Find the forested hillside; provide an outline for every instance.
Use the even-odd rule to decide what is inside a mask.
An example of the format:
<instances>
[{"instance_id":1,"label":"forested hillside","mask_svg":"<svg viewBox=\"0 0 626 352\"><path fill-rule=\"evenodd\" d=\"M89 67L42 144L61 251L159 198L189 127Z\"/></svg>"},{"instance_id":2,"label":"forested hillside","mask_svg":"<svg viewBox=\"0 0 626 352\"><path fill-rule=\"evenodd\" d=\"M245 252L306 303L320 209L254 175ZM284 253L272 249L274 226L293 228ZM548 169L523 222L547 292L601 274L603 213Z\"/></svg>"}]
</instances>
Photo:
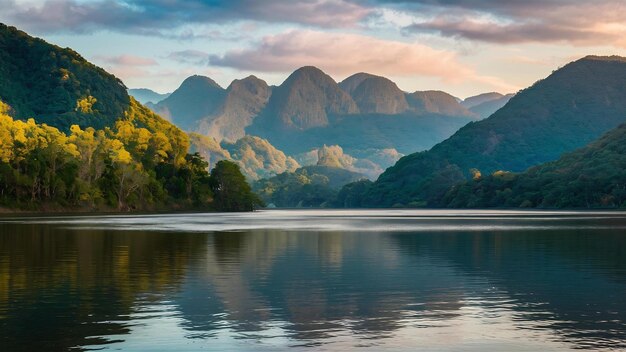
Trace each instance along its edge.
<instances>
[{"instance_id":1,"label":"forested hillside","mask_svg":"<svg viewBox=\"0 0 626 352\"><path fill-rule=\"evenodd\" d=\"M31 37L22 31L0 24L0 98L11 106L11 113L15 118L24 119L36 117L38 123L45 123L68 132L71 125L76 124L82 127L93 127L97 129L113 126L116 120L124 116L130 105L130 99L122 82L102 69L86 61L77 53L70 49L64 49L47 43L40 39Z\"/></svg>"},{"instance_id":2,"label":"forested hillside","mask_svg":"<svg viewBox=\"0 0 626 352\"><path fill-rule=\"evenodd\" d=\"M558 160L534 167L525 172L518 174L503 172L496 172L491 175L478 176L472 181L456 186L444 197L443 204L449 207L468 207L475 208L498 207L580 208L626 208L626 125L622 125L585 147L565 155Z\"/></svg>"},{"instance_id":3,"label":"forested hillside","mask_svg":"<svg viewBox=\"0 0 626 352\"><path fill-rule=\"evenodd\" d=\"M145 210L195 208L232 210L214 199L220 186L207 172L208 164L197 154L188 154L190 144L188 136L178 128L129 97L123 84L118 79L86 61L70 49L63 49L32 37L14 28L0 24L0 207L39 210ZM241 210L247 210L255 204L242 206ZM242 204L236 200L230 200L228 204ZM244 199L251 200L257 199L246 194Z\"/></svg>"},{"instance_id":4,"label":"forested hillside","mask_svg":"<svg viewBox=\"0 0 626 352\"><path fill-rule=\"evenodd\" d=\"M569 64L555 72L547 78L520 92L488 119L468 124L448 139L426 152L412 154L403 158L381 175L363 197L365 206L437 206L450 187L473 177L478 173L487 175L499 170L518 172L538 164L559 158L564 153L580 148L626 120L626 59L618 57L587 57Z\"/></svg>"}]
</instances>

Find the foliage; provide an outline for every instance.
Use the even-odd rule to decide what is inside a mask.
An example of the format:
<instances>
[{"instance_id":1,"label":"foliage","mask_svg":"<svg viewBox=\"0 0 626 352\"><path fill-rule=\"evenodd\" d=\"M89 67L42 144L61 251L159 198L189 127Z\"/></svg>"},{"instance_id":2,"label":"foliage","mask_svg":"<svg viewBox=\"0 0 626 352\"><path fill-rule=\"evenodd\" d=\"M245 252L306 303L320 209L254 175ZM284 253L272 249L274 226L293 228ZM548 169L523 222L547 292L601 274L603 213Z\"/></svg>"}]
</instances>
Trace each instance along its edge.
<instances>
[{"instance_id":1,"label":"foliage","mask_svg":"<svg viewBox=\"0 0 626 352\"><path fill-rule=\"evenodd\" d=\"M15 28L0 24L0 97L13 107L12 116L19 119L36 118L37 122L56 127L63 131L67 132L72 125L101 129L114 124L116 120L122 117L131 102L125 87L119 79L83 59L79 54L69 49L64 49L47 43L43 40L31 37Z\"/></svg>"},{"instance_id":2,"label":"foliage","mask_svg":"<svg viewBox=\"0 0 626 352\"><path fill-rule=\"evenodd\" d=\"M49 207L61 209L100 209L139 210L197 208L223 208L238 200L229 201L223 193L214 201L208 170L209 164L198 154L189 155L190 142L188 136L174 125L158 116L129 96L121 81L85 60L70 49L62 49L30 36L14 28L0 25L0 141L0 206L22 209L45 209ZM228 177L236 177L232 182L240 182L236 174L225 174L221 183L231 182Z\"/></svg>"},{"instance_id":3,"label":"foliage","mask_svg":"<svg viewBox=\"0 0 626 352\"><path fill-rule=\"evenodd\" d=\"M369 180L361 180L354 182L350 183L341 188L336 197L333 203L334 206L341 208L360 208L368 206L364 201L364 196L373 183Z\"/></svg>"},{"instance_id":4,"label":"foliage","mask_svg":"<svg viewBox=\"0 0 626 352\"><path fill-rule=\"evenodd\" d=\"M178 160L177 141L172 141L161 132L153 132L141 127L137 127L129 120L119 120L115 129L97 130L90 127L84 130L77 125L70 126L71 133L67 135L55 128L42 124L36 124L32 118L27 121L16 120L5 114L0 114L0 201L4 206L22 208L37 208L44 204L72 207L85 206L93 208L108 207L120 210L157 208L173 202L181 206L208 206L212 198L208 185L207 164L197 155L186 156L182 161Z\"/></svg>"},{"instance_id":5,"label":"foliage","mask_svg":"<svg viewBox=\"0 0 626 352\"><path fill-rule=\"evenodd\" d=\"M230 212L237 211L252 211L258 207L264 206L264 204L257 195L252 192L250 186L247 182L238 165L230 161L222 160L217 163L215 167L211 172L209 182L215 198L215 206L217 210Z\"/></svg>"},{"instance_id":6,"label":"foliage","mask_svg":"<svg viewBox=\"0 0 626 352\"><path fill-rule=\"evenodd\" d=\"M253 184L253 189L266 203L274 205L278 207L328 207L334 205L338 190L345 184L364 178L363 175L339 168L323 166L307 166L296 170L295 172L285 172L276 176L266 179L259 180Z\"/></svg>"},{"instance_id":7,"label":"foliage","mask_svg":"<svg viewBox=\"0 0 626 352\"><path fill-rule=\"evenodd\" d=\"M512 207L569 208L626 208L626 125L622 125L586 147L565 155L558 160L537 166L519 174L500 172L459 185L451 189L444 198L443 205L450 207Z\"/></svg>"}]
</instances>

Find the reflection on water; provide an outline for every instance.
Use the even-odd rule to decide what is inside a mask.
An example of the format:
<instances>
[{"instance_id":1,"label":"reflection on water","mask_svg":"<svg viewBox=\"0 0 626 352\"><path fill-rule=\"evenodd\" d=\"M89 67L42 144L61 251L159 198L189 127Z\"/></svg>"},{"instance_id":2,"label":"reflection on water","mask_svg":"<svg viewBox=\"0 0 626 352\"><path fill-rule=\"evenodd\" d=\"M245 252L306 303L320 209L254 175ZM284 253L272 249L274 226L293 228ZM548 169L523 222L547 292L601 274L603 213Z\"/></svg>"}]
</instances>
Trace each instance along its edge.
<instances>
[{"instance_id":1,"label":"reflection on water","mask_svg":"<svg viewBox=\"0 0 626 352\"><path fill-rule=\"evenodd\" d=\"M480 351L491 350L522 351L587 349L606 350L626 349L626 215L619 213L382 211L272 211L250 214L208 214L152 216L33 218L0 220L0 346L6 351L125 350L137 351L238 350L273 350L287 348L326 350L369 349L376 350Z\"/></svg>"}]
</instances>

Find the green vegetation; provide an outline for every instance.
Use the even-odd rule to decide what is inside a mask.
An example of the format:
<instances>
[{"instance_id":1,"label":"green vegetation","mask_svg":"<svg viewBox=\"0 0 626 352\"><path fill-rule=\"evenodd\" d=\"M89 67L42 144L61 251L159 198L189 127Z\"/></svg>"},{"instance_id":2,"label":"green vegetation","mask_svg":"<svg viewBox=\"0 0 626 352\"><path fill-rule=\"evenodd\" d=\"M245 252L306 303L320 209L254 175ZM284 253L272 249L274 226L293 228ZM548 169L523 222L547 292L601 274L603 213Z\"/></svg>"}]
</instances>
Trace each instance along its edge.
<instances>
[{"instance_id":1,"label":"green vegetation","mask_svg":"<svg viewBox=\"0 0 626 352\"><path fill-rule=\"evenodd\" d=\"M40 39L34 38L15 28L0 24L0 98L12 107L11 115L18 119L36 118L37 122L56 127L65 132L69 132L70 125L78 125L82 128L90 127L101 129L114 125L115 121L124 116L130 105L130 99L122 82L102 69L86 61L76 52L49 44Z\"/></svg>"},{"instance_id":2,"label":"green vegetation","mask_svg":"<svg viewBox=\"0 0 626 352\"><path fill-rule=\"evenodd\" d=\"M450 190L443 200L444 205L450 207L470 207L474 208L497 207L518 207L563 208L626 208L626 125L622 125L586 147L565 155L558 160L534 167L520 174L496 172L487 177L478 177L472 181L457 186Z\"/></svg>"},{"instance_id":3,"label":"green vegetation","mask_svg":"<svg viewBox=\"0 0 626 352\"><path fill-rule=\"evenodd\" d=\"M121 210L142 209L152 209L173 202L181 206L207 206L212 199L210 191L198 181L207 176L204 163L196 157L185 155L188 144L184 134L154 132L140 125L148 119L142 113L151 113L133 101L127 120L118 120L113 129L96 130L90 127L83 130L77 125L72 125L67 135L56 128L43 124L37 124L32 118L27 121L15 120L6 114L8 106L4 103L0 115L0 155L0 202L5 206L14 208L36 209L42 206L79 207L97 208L104 207ZM158 116L152 114L149 128L159 125Z\"/></svg>"},{"instance_id":4,"label":"green vegetation","mask_svg":"<svg viewBox=\"0 0 626 352\"><path fill-rule=\"evenodd\" d=\"M286 172L270 178L257 181L253 185L253 190L268 204L272 204L278 207L327 207L334 206L338 191L344 185L364 178L363 175L339 168L324 166L308 166L297 169L295 172Z\"/></svg>"},{"instance_id":5,"label":"green vegetation","mask_svg":"<svg viewBox=\"0 0 626 352\"><path fill-rule=\"evenodd\" d=\"M217 163L215 168L212 170L210 178L210 185L215 197L215 206L218 211L252 211L257 208L265 205L257 195L252 192L250 186L241 172L238 165L232 162L226 160L222 160Z\"/></svg>"},{"instance_id":6,"label":"green vegetation","mask_svg":"<svg viewBox=\"0 0 626 352\"><path fill-rule=\"evenodd\" d=\"M626 100L623 95L626 90L626 60L618 57L587 57L567 65L531 87L520 92L488 119L468 124L448 139L426 152L416 153L404 157L380 176L364 196L364 205L373 207L408 206L440 206L442 199L451 187L473 177L475 168L481 173L487 175L499 170L517 172L524 171L529 167L559 158L563 153L570 152L587 144L626 120Z\"/></svg>"},{"instance_id":7,"label":"green vegetation","mask_svg":"<svg viewBox=\"0 0 626 352\"><path fill-rule=\"evenodd\" d=\"M0 205L11 208L35 210L66 209L117 210L121 211L196 208L235 211L250 211L258 204L238 166L217 164L211 175L207 172L208 164L197 154L187 154L188 140L185 134L132 100L127 119L117 121L113 129L96 130L90 127L84 130L74 124L67 135L56 128L43 124L37 124L32 118L27 121L15 120L5 113L9 110L8 105L0 102Z\"/></svg>"},{"instance_id":8,"label":"green vegetation","mask_svg":"<svg viewBox=\"0 0 626 352\"><path fill-rule=\"evenodd\" d=\"M189 137L174 125L158 116L129 96L124 86L118 79L86 61L70 49L63 49L34 38L14 28L0 25L0 207L30 210L132 210L187 209L191 208L251 211L251 205L241 200L242 195L253 198L249 193L249 185L240 184L241 173L237 167L211 179L207 170L209 165L199 154L188 154L190 146ZM232 191L213 193L216 180L221 184L231 184L241 188L237 193ZM226 199L231 195L238 197L233 200Z\"/></svg>"}]
</instances>

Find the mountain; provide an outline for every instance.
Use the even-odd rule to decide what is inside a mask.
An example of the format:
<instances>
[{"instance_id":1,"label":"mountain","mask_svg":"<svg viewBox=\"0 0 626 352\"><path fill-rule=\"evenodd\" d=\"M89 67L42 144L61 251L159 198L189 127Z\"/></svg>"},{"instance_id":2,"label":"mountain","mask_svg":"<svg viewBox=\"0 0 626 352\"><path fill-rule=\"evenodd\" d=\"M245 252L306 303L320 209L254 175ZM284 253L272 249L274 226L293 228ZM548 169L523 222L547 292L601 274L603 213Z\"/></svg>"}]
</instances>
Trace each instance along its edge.
<instances>
[{"instance_id":1,"label":"mountain","mask_svg":"<svg viewBox=\"0 0 626 352\"><path fill-rule=\"evenodd\" d=\"M215 115L207 116L197 121L197 126L194 130L198 132L215 138L220 141L223 140L227 142L232 143L245 136L245 128L251 124L253 120L266 105L272 93L271 89L266 82L254 76L250 76L243 79L233 81L227 89L225 97Z\"/></svg>"},{"instance_id":2,"label":"mountain","mask_svg":"<svg viewBox=\"0 0 626 352\"><path fill-rule=\"evenodd\" d=\"M497 207L581 208L626 208L626 202L626 124L623 124L587 146L571 153L566 154L556 161L546 163L532 168L520 174L497 172L489 176L479 177L472 181L456 186L444 197L443 204L449 207L470 207L474 208Z\"/></svg>"},{"instance_id":3,"label":"mountain","mask_svg":"<svg viewBox=\"0 0 626 352\"><path fill-rule=\"evenodd\" d=\"M557 159L564 153L583 146L626 120L626 59L618 57L601 57L589 56L569 64L514 96L507 104L485 120L471 123L462 128L451 137L435 146L427 152L415 153L402 158L392 167L386 170L366 193L365 206L420 205L435 206L450 187L476 174L476 170L485 175L500 170L518 172L538 164Z\"/></svg>"},{"instance_id":4,"label":"mountain","mask_svg":"<svg viewBox=\"0 0 626 352\"><path fill-rule=\"evenodd\" d=\"M255 180L270 177L285 172L294 172L300 165L292 158L285 155L282 151L278 150L266 140L255 136L245 136L237 141L233 144L227 144L223 147L230 152L232 160L239 164L243 172L247 175L249 179Z\"/></svg>"},{"instance_id":5,"label":"mountain","mask_svg":"<svg viewBox=\"0 0 626 352\"><path fill-rule=\"evenodd\" d=\"M288 154L295 155L328 145L339 145L349 153L359 153L364 150L375 150L395 149L402 154L426 149L448 137L459 128L473 120L475 116L454 101L455 108L445 109L445 103L450 96L444 93L426 93L419 97L403 92L391 81L383 77L362 73L351 76L338 84L330 77L317 68L304 67L294 72L283 84L274 89L267 105L246 129L246 133L267 139L275 146ZM424 99L432 99L436 104L423 103ZM414 101L414 108L409 103L412 96Z\"/></svg>"},{"instance_id":6,"label":"mountain","mask_svg":"<svg viewBox=\"0 0 626 352\"><path fill-rule=\"evenodd\" d=\"M172 93L161 94L146 88L138 88L134 89L128 89L128 93L141 103L145 105L145 104L150 103L155 104L168 97Z\"/></svg>"},{"instance_id":7,"label":"mountain","mask_svg":"<svg viewBox=\"0 0 626 352\"><path fill-rule=\"evenodd\" d=\"M460 104L468 109L470 109L475 106L488 102L501 99L505 96L501 93L495 92L487 92L489 93L484 93L474 96L469 97L460 102Z\"/></svg>"},{"instance_id":8,"label":"mountain","mask_svg":"<svg viewBox=\"0 0 626 352\"><path fill-rule=\"evenodd\" d=\"M351 153L360 153L365 150L377 150L372 153L394 148L398 153L408 153L426 149L448 137L477 116L463 107L451 96L442 92L418 92L410 94L401 91L395 83L386 78L365 73L359 73L347 78L339 84L321 70L309 66L295 70L279 87L269 87L265 81L253 76L233 81L227 89L223 89L208 77L195 76L188 78L171 96L155 105L147 104L150 108L171 120L183 129L212 137L218 142L234 143L246 135L260 136L291 156L319 148L324 145L339 145Z\"/></svg>"},{"instance_id":9,"label":"mountain","mask_svg":"<svg viewBox=\"0 0 626 352\"><path fill-rule=\"evenodd\" d=\"M455 97L447 93L440 91L434 91L417 91L408 95L408 101L412 109L420 113L433 113L451 116L459 116L474 117L474 114L461 105Z\"/></svg>"},{"instance_id":10,"label":"mountain","mask_svg":"<svg viewBox=\"0 0 626 352\"><path fill-rule=\"evenodd\" d=\"M360 113L365 114L373 113L378 114L388 114L392 115L406 112L409 108L405 93L399 89L395 83L386 78L365 73L359 73L345 79L345 80L339 83L339 87L351 96L356 103Z\"/></svg>"},{"instance_id":11,"label":"mountain","mask_svg":"<svg viewBox=\"0 0 626 352\"><path fill-rule=\"evenodd\" d=\"M0 24L0 99L11 106L12 116L18 119L36 118L38 123L44 123L68 131L70 126L74 124L99 128L111 126L127 111L130 105L130 99L122 82L102 69L88 62L73 50L61 48L29 35L15 28Z\"/></svg>"},{"instance_id":12,"label":"mountain","mask_svg":"<svg viewBox=\"0 0 626 352\"><path fill-rule=\"evenodd\" d=\"M480 120L486 118L490 116L505 105L515 94L507 94L495 99L482 102L472 106L469 109L471 112L479 116Z\"/></svg>"},{"instance_id":13,"label":"mountain","mask_svg":"<svg viewBox=\"0 0 626 352\"><path fill-rule=\"evenodd\" d=\"M82 211L113 211L192 209L223 209L225 205L238 204L240 208L228 210L249 210L258 203L241 181L243 177L237 165L223 163L221 169L228 172L218 173L219 180L208 173L206 162L197 155L189 155L189 137L177 127L157 115L128 95L126 88L119 79L85 60L74 51L49 44L14 28L0 25L0 207L25 210ZM216 184L233 184L236 190L232 200Z\"/></svg>"},{"instance_id":14,"label":"mountain","mask_svg":"<svg viewBox=\"0 0 626 352\"><path fill-rule=\"evenodd\" d=\"M274 89L263 117L259 122L263 123L270 128L274 127L286 130L304 130L316 127L326 127L329 123L329 115L335 115L354 114L358 112L358 108L355 102L347 93L340 89L336 82L329 76L322 71L315 67L307 66L299 69L292 73L283 84Z\"/></svg>"},{"instance_id":15,"label":"mountain","mask_svg":"<svg viewBox=\"0 0 626 352\"><path fill-rule=\"evenodd\" d=\"M267 140L254 136L245 136L233 143L217 142L214 138L196 133L190 133L191 153L199 153L209 164L209 168L213 168L218 161L227 160L237 163L248 180L256 180L263 178L271 177L284 172L295 171L300 165L296 161L271 145Z\"/></svg>"},{"instance_id":16,"label":"mountain","mask_svg":"<svg viewBox=\"0 0 626 352\"><path fill-rule=\"evenodd\" d=\"M209 136L203 135L193 132L189 133L190 143L190 153L198 153L208 164L209 169L215 168L216 163L222 160L233 160L228 150L224 149L215 139Z\"/></svg>"},{"instance_id":17,"label":"mountain","mask_svg":"<svg viewBox=\"0 0 626 352\"><path fill-rule=\"evenodd\" d=\"M173 92L170 96L154 105L150 106L156 113L172 122L181 128L188 131L192 131L200 120L208 116L216 114L222 103L227 92L210 78L203 76L196 75L190 77L183 81L180 87Z\"/></svg>"}]
</instances>

